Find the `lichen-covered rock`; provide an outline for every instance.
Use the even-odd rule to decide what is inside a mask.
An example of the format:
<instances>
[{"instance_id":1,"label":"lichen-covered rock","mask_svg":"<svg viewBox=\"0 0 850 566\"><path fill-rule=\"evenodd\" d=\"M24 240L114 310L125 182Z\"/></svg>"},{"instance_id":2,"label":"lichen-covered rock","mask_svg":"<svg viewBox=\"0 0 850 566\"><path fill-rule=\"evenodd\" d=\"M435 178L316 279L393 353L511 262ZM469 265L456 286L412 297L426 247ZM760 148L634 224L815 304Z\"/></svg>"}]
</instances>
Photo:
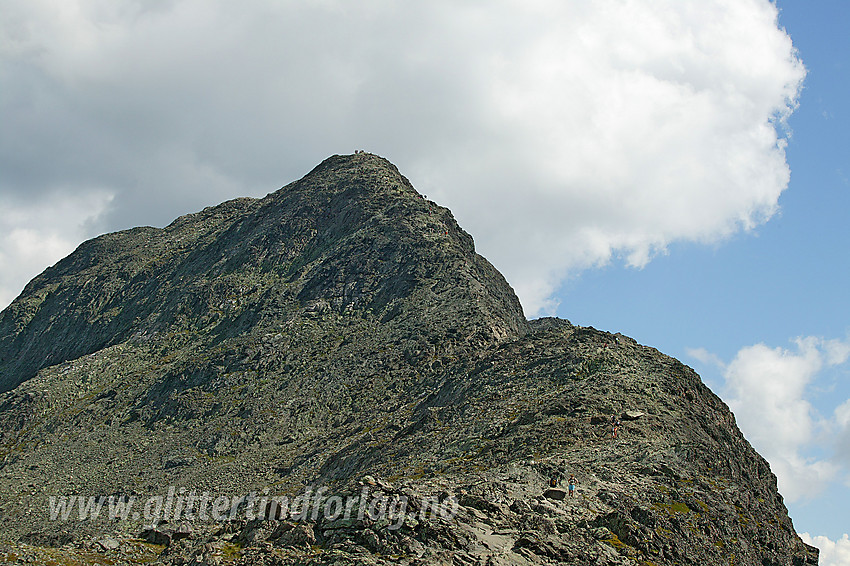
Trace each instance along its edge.
<instances>
[{"instance_id":1,"label":"lichen-covered rock","mask_svg":"<svg viewBox=\"0 0 850 566\"><path fill-rule=\"evenodd\" d=\"M304 178L262 199L239 199L180 218L164 229L141 228L95 238L34 279L0 317L0 514L4 520L0 557L72 563L160 561L164 563L294 564L717 564L816 565L817 553L797 537L769 467L743 438L730 411L687 366L631 339L556 319L526 321L514 292L445 209L421 197L393 165L375 155L332 156ZM577 477L575 496L544 497L550 478ZM611 436L611 419L623 419L616 439Z\"/></svg>"}]
</instances>

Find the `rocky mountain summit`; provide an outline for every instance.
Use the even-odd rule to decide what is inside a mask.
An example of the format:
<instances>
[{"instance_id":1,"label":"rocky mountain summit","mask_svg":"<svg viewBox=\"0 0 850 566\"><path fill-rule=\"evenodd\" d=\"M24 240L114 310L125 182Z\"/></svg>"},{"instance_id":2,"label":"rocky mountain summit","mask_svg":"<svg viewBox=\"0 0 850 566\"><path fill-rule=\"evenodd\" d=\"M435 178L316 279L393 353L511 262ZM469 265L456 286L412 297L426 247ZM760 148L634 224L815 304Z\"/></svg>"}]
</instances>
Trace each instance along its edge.
<instances>
[{"instance_id":1,"label":"rocky mountain summit","mask_svg":"<svg viewBox=\"0 0 850 566\"><path fill-rule=\"evenodd\" d=\"M391 163L370 153L329 157L303 178L261 199L237 199L178 219L165 228L139 228L95 238L34 279L0 317L0 562L72 564L367 564L817 565L817 552L797 537L768 465L743 438L730 411L689 367L631 339L556 319L526 320L513 290L446 210L418 194Z\"/></svg>"}]
</instances>

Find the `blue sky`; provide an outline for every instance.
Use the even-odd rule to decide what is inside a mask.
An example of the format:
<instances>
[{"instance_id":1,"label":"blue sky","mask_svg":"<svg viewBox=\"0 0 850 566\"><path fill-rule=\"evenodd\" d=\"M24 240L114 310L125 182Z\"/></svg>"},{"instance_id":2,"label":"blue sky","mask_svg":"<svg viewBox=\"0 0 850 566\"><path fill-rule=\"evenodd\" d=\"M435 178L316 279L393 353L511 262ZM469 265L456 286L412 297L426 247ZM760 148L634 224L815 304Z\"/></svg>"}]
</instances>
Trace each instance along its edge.
<instances>
[{"instance_id":1,"label":"blue sky","mask_svg":"<svg viewBox=\"0 0 850 566\"><path fill-rule=\"evenodd\" d=\"M679 243L641 269L629 269L617 261L599 269L585 271L564 283L557 293L560 303L556 313L576 323L622 332L674 356L695 368L714 391L724 396L723 370L689 355L689 349L703 348L728 363L741 348L755 344L794 349L791 341L802 335L847 340L850 328L850 136L850 3L779 1L780 21L791 37L808 71L798 108L788 122L792 130L786 156L792 173L789 187L778 200L782 211L762 226L715 245ZM836 480L818 496L788 504L797 529L837 539L850 530L850 486ZM850 398L850 366L846 363L821 371L805 393L819 415L829 417L838 405ZM827 438L808 446L806 453L819 458L831 453Z\"/></svg>"},{"instance_id":2,"label":"blue sky","mask_svg":"<svg viewBox=\"0 0 850 566\"><path fill-rule=\"evenodd\" d=\"M628 334L693 366L734 411L741 429L775 471L797 528L824 549L822 565L850 564L850 370L849 231L850 179L850 3L836 1L702 0L564 0L398 3L381 0L304 2L203 0L4 0L0 31L0 307L9 304L31 278L97 234L141 225L164 226L176 217L235 197L264 195L305 174L328 155L365 149L391 159L422 193L450 208L484 255L505 274L531 317L553 313L580 324Z\"/></svg>"}]
</instances>

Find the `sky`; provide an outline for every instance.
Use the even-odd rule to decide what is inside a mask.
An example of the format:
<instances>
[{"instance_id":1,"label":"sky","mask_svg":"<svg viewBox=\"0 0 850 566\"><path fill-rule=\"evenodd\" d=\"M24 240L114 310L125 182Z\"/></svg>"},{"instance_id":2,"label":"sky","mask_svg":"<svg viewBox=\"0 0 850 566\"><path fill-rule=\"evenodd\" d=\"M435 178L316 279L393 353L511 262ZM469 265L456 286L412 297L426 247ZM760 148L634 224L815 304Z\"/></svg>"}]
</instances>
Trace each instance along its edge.
<instances>
[{"instance_id":1,"label":"sky","mask_svg":"<svg viewBox=\"0 0 850 566\"><path fill-rule=\"evenodd\" d=\"M581 324L629 335L693 366L732 409L746 436L772 466L798 532L823 550L821 564L850 565L850 318L849 282L850 154L850 3L831 0L524 0L412 3L329 0L0 0L0 308L13 301L27 281L91 236L140 225L164 226L178 216L239 196L262 196L303 175L328 155L365 149L391 159L419 190L451 210L517 292L528 316L557 315Z\"/></svg>"}]
</instances>

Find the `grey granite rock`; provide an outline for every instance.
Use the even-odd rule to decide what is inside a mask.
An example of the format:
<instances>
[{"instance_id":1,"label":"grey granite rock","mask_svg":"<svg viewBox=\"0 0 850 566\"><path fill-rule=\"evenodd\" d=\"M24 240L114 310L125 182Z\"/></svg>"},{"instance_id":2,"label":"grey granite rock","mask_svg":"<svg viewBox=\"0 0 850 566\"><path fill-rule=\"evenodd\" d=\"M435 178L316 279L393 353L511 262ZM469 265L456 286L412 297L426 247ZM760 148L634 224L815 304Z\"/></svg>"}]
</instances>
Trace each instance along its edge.
<instances>
[{"instance_id":1,"label":"grey granite rock","mask_svg":"<svg viewBox=\"0 0 850 566\"><path fill-rule=\"evenodd\" d=\"M165 229L139 228L95 238L34 279L0 317L0 499L4 528L0 557L87 564L82 548L94 548L112 563L321 564L727 564L816 565L817 553L797 537L769 467L742 436L729 409L689 367L631 339L552 318L527 321L509 284L476 250L449 211L421 197L391 163L375 155L332 156L301 179L261 199L237 199L176 220ZM550 477L577 477L576 497L543 498ZM619 437L611 439L611 415L622 415ZM95 544L106 537L122 541L118 549Z\"/></svg>"}]
</instances>

